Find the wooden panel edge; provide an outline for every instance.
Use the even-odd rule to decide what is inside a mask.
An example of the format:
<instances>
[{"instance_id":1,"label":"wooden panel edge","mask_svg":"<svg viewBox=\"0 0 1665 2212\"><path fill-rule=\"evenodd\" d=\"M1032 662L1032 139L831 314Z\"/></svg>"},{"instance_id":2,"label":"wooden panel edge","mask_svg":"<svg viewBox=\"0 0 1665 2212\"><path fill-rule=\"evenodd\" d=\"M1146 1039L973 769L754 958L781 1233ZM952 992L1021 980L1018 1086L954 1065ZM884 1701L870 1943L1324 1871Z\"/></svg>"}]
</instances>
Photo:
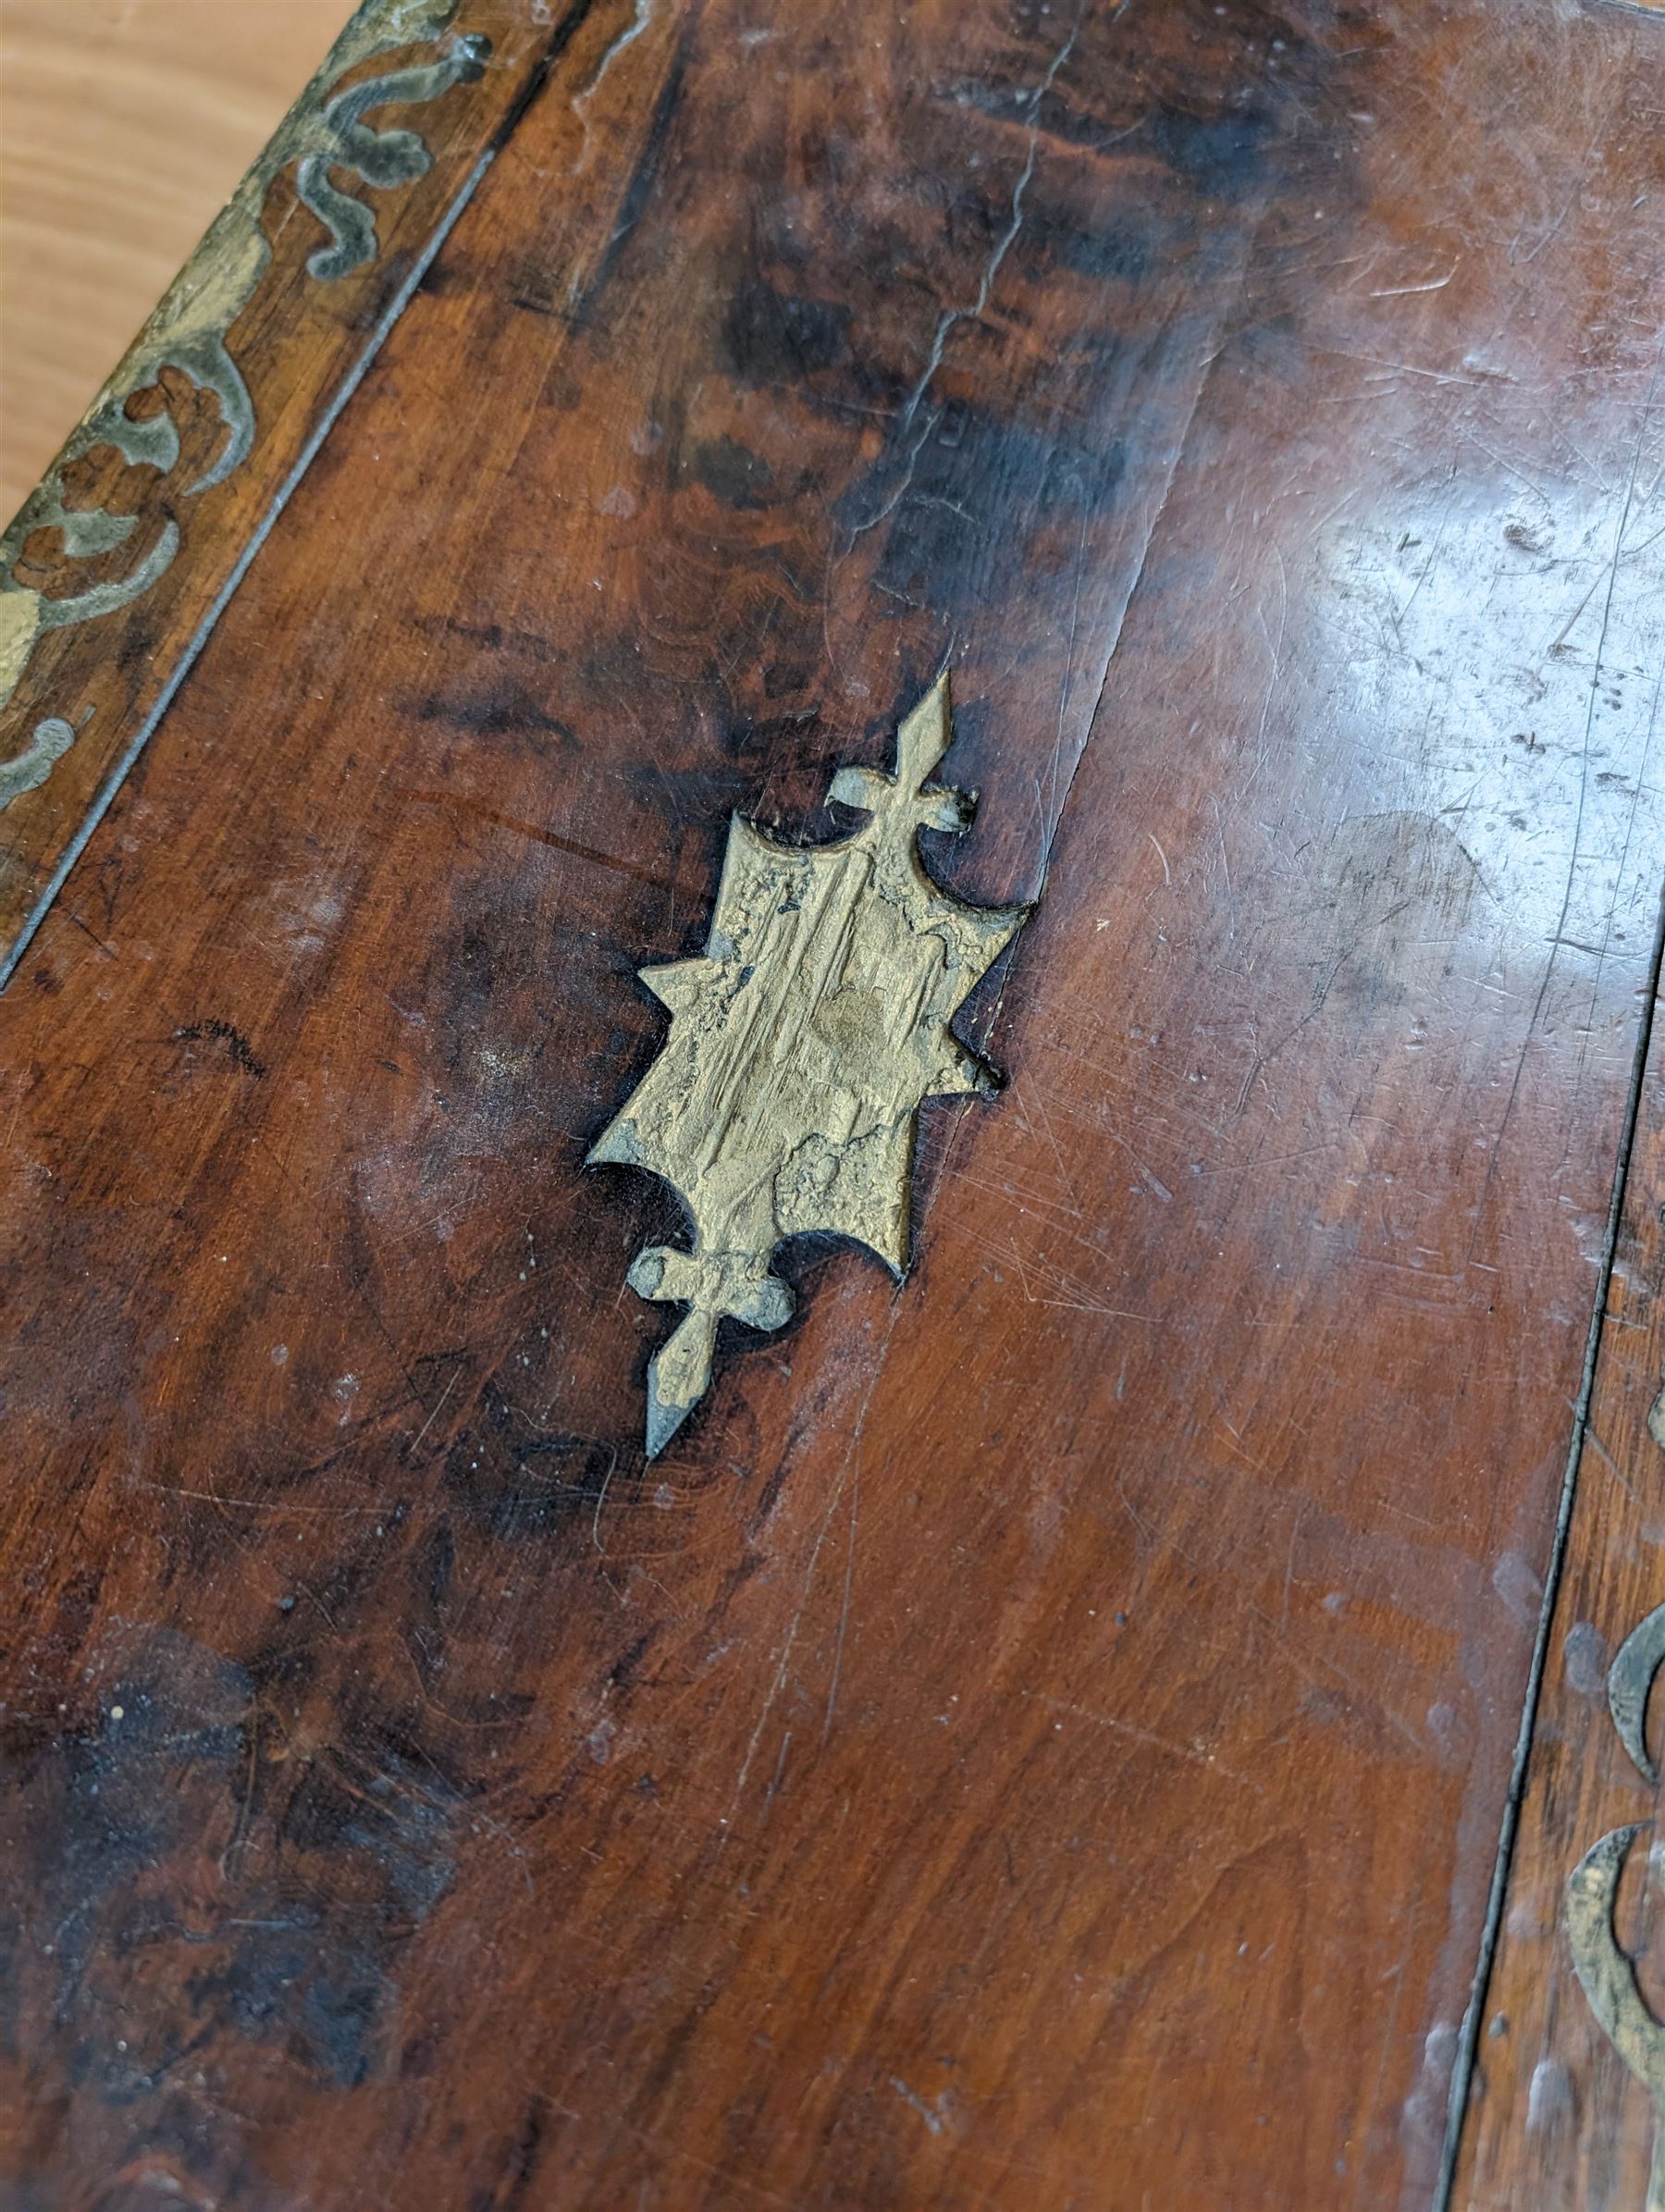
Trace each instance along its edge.
<instances>
[{"instance_id":1,"label":"wooden panel edge","mask_svg":"<svg viewBox=\"0 0 1665 2212\"><path fill-rule=\"evenodd\" d=\"M1658 1753L1649 1749L1648 1704L1665 1658L1665 1025L1659 1021L1660 940L1658 936L1587 1396L1580 1408L1563 1541L1545 1590L1546 1626L1523 1720L1524 1752L1500 1844L1498 1883L1452 2095L1450 2140L1434 2212L1652 2212L1665 2201L1665 2020L1661 2020Z\"/></svg>"},{"instance_id":2,"label":"wooden panel edge","mask_svg":"<svg viewBox=\"0 0 1665 2212\"><path fill-rule=\"evenodd\" d=\"M559 17L538 0L364 0L0 540L0 987L152 732L275 519L322 444L531 93L598 2L574 0Z\"/></svg>"}]
</instances>

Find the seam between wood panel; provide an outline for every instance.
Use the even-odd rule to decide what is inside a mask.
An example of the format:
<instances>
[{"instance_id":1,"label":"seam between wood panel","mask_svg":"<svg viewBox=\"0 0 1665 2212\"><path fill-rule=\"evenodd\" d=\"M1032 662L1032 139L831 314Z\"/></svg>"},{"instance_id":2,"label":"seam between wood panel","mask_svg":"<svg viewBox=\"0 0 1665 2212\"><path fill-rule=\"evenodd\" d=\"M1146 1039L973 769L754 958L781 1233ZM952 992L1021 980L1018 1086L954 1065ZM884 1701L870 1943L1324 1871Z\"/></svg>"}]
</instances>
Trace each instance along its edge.
<instances>
[{"instance_id":1,"label":"seam between wood panel","mask_svg":"<svg viewBox=\"0 0 1665 2212\"><path fill-rule=\"evenodd\" d=\"M1513 1756L1478 1954L1453 2066L1444 2140L1431 2212L1450 2212L1484 2016L1511 1874L1554 1616L1568 1551L1571 1526L1606 1320L1610 1285L1651 1044L1655 1028L1665 949L1665 889L1662 885L1646 981L1645 1008L1639 1030L1615 1164L1605 1233L1579 1389Z\"/></svg>"},{"instance_id":2,"label":"seam between wood panel","mask_svg":"<svg viewBox=\"0 0 1665 2212\"><path fill-rule=\"evenodd\" d=\"M132 768L167 711L268 537L435 262L489 169L596 5L596 0L576 0L554 30L535 68L458 191L435 225L406 278L373 328L367 342L341 379L298 456L251 533L227 579L181 650L157 697L98 787L42 890L18 924L13 942L0 958L0 993L7 987L39 928Z\"/></svg>"}]
</instances>

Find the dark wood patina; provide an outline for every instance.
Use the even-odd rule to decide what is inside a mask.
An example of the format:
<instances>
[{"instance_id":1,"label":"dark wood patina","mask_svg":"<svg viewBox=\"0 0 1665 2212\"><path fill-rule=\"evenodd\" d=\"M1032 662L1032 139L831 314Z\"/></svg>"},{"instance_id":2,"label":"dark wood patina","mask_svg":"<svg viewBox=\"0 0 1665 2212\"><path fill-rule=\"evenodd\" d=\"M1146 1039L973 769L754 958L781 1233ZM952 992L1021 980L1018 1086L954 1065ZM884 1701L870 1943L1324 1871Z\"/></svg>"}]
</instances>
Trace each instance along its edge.
<instances>
[{"instance_id":1,"label":"dark wood patina","mask_svg":"<svg viewBox=\"0 0 1665 2212\"><path fill-rule=\"evenodd\" d=\"M70 846L373 336L376 351L26 948L0 1004L4 1152L6 2144L0 2193L21 2212L579 2212L1011 2207L1011 2212L1380 2212L1439 2198L1478 2041L1485 2091L1452 2204L1629 2207L1646 2186L1650 2115L1557 1955L1558 1884L1605 1825L1646 1815L1578 1643L1550 1634L1546 1763L1512 1867L1543 1906L1497 1962L1509 2034L1486 2037L1491 1909L1658 964L1659 236L1665 26L1616 6L917 2L465 3L441 37L490 37L485 71L396 120L427 138L427 176L374 193L381 251L338 295L302 271L324 234L271 187L272 266L228 340L266 439L193 505L183 553L131 608L52 634L13 698L17 730L99 703L49 776L4 812L18 919ZM964 1026L1008 1079L999 1097L926 1106L905 1279L849 1245L784 1247L797 1312L767 1339L725 1325L711 1390L656 1460L643 1457L645 1372L673 1317L623 1288L634 1254L685 1237L668 1193L585 1155L655 1061L668 1020L635 972L705 951L732 811L788 840L848 833L824 798L839 768L887 766L894 723L947 665L956 709L944 783L982 796L968 834L925 841L932 879L973 906L1039 903ZM1651 1604L1659 1345L1610 1321L1564 1603L1610 1642ZM1646 1322L1655 1135L1637 1153L1615 1313ZM1525 2108L1546 2054L1571 2084L1553 2169ZM184 371L161 387L211 448L215 404Z\"/></svg>"}]
</instances>

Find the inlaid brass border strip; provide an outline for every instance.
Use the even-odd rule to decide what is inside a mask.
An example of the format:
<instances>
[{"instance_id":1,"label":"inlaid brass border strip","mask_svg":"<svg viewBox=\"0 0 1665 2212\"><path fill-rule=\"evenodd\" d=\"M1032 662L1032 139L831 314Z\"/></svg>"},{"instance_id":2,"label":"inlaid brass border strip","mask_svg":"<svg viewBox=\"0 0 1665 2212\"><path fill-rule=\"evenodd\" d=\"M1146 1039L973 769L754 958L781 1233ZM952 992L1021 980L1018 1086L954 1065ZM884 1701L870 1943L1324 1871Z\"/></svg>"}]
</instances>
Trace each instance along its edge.
<instances>
[{"instance_id":1,"label":"inlaid brass border strip","mask_svg":"<svg viewBox=\"0 0 1665 2212\"><path fill-rule=\"evenodd\" d=\"M538 0L364 0L0 541L0 989L6 982L262 547L535 93L599 0L574 0L559 17ZM223 427L216 451L187 458L172 412L133 402L163 379L212 398ZM108 509L80 481L92 466L153 470L140 515ZM297 203L290 241L266 227L269 200L286 177ZM131 548L138 556L112 577L112 557Z\"/></svg>"}]
</instances>

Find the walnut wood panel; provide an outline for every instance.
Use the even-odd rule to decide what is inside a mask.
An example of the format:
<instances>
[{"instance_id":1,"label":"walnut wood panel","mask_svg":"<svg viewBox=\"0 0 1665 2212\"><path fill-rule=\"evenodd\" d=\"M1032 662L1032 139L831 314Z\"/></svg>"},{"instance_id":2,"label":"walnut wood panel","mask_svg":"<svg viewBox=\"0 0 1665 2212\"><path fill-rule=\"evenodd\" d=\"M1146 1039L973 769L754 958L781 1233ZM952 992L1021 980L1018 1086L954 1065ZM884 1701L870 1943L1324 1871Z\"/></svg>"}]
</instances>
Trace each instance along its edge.
<instances>
[{"instance_id":1,"label":"walnut wood panel","mask_svg":"<svg viewBox=\"0 0 1665 2212\"><path fill-rule=\"evenodd\" d=\"M466 192L477 166L546 62L593 16L622 36L631 12L578 0L558 19L538 0L364 0L291 113L88 411L54 467L0 540L0 976L190 661L241 559L278 505Z\"/></svg>"},{"instance_id":2,"label":"walnut wood panel","mask_svg":"<svg viewBox=\"0 0 1665 2212\"><path fill-rule=\"evenodd\" d=\"M1661 858L1652 740L1661 639L1656 253L1634 209L1659 187L1665 39L1643 16L1540 6L856 6L713 0L587 27L526 110L291 501L0 999L6 1184L6 1893L15 1933L4 2169L22 2207L405 2207L1363 2211L1432 2202L1589 1337L1650 977ZM632 1254L680 1225L644 1176L582 1164L665 1034L633 971L703 948L731 810L816 838L834 769L873 763L944 661L955 672L954 783L981 790L977 827L930 863L963 898L1040 902L967 1032L1010 1076L1003 1096L927 1111L912 1270L899 1290L867 1254L802 1246L788 1330L721 1341L713 1389L657 1462L641 1453L645 1368L671 1319L623 1287Z\"/></svg>"}]
</instances>

